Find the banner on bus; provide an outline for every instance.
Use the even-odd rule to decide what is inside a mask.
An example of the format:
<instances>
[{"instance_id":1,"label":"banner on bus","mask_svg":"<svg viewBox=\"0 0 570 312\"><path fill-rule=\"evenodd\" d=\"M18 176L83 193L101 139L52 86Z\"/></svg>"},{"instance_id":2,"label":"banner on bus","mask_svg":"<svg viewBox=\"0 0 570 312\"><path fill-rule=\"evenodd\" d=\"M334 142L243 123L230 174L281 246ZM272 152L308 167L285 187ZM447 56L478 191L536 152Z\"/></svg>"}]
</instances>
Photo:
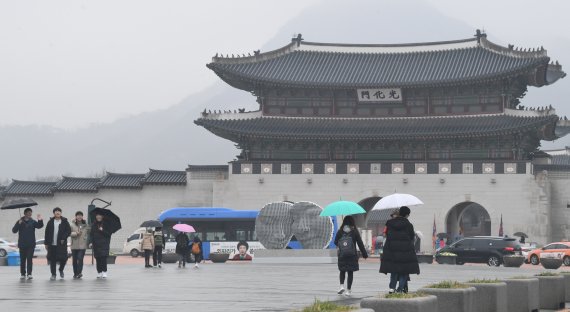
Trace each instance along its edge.
<instances>
[{"instance_id":1,"label":"banner on bus","mask_svg":"<svg viewBox=\"0 0 570 312\"><path fill-rule=\"evenodd\" d=\"M253 260L255 250L261 249L265 249L261 243L257 241L252 241L248 242L242 241L241 242L235 241L229 241L227 242L210 242L210 253L225 253L230 254L229 260Z\"/></svg>"}]
</instances>

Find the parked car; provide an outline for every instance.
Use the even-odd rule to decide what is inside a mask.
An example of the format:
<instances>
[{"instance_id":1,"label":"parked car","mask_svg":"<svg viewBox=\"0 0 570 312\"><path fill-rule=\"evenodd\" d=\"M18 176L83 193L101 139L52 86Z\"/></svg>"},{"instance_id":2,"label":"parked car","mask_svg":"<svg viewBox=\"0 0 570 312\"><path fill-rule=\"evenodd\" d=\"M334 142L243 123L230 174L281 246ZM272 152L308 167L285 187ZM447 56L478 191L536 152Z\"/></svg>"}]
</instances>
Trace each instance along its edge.
<instances>
[{"instance_id":1,"label":"parked car","mask_svg":"<svg viewBox=\"0 0 570 312\"><path fill-rule=\"evenodd\" d=\"M18 250L17 243L10 242L4 239L0 238L0 257L6 257L9 252L17 252Z\"/></svg>"},{"instance_id":2,"label":"parked car","mask_svg":"<svg viewBox=\"0 0 570 312\"><path fill-rule=\"evenodd\" d=\"M490 266L500 266L503 261L503 256L516 254L521 252L521 248L516 239L514 238L497 237L489 236L475 236L473 237L468 237L460 240L439 250L436 254L447 252L453 253L457 255L456 263L460 265L466 263L486 263Z\"/></svg>"},{"instance_id":3,"label":"parked car","mask_svg":"<svg viewBox=\"0 0 570 312\"><path fill-rule=\"evenodd\" d=\"M123 253L127 253L131 255L131 256L135 258L142 254L142 237L146 230L145 228L138 228L134 233L129 236L124 244L123 251Z\"/></svg>"},{"instance_id":4,"label":"parked car","mask_svg":"<svg viewBox=\"0 0 570 312\"><path fill-rule=\"evenodd\" d=\"M36 246L34 252L34 257L46 257L47 255L47 250L44 244L44 239L39 239L41 240L36 240ZM68 257L71 257L72 254L71 249L71 245L68 241L67 248Z\"/></svg>"},{"instance_id":5,"label":"parked car","mask_svg":"<svg viewBox=\"0 0 570 312\"><path fill-rule=\"evenodd\" d=\"M540 253L563 253L563 262L565 266L570 266L570 242L555 242L547 245L541 248L535 249L528 253L528 260L531 264L536 265L540 264Z\"/></svg>"},{"instance_id":6,"label":"parked car","mask_svg":"<svg viewBox=\"0 0 570 312\"><path fill-rule=\"evenodd\" d=\"M521 252L525 259L524 263L529 263L528 258L529 253L538 247L535 246L537 245L530 246L526 245L522 245L521 248Z\"/></svg>"}]
</instances>

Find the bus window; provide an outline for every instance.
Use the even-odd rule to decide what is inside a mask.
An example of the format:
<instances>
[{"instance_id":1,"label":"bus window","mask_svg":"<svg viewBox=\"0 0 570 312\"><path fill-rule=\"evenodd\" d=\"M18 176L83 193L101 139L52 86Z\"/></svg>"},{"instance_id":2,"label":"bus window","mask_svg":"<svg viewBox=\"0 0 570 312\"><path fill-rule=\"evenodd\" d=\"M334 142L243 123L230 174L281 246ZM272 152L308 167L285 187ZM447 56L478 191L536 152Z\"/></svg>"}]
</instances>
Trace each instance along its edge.
<instances>
[{"instance_id":1,"label":"bus window","mask_svg":"<svg viewBox=\"0 0 570 312\"><path fill-rule=\"evenodd\" d=\"M225 241L227 240L226 233L224 232L206 232L206 241Z\"/></svg>"},{"instance_id":2,"label":"bus window","mask_svg":"<svg viewBox=\"0 0 570 312\"><path fill-rule=\"evenodd\" d=\"M248 240L247 233L247 231L243 230L236 230L236 239L239 241L244 241Z\"/></svg>"}]
</instances>

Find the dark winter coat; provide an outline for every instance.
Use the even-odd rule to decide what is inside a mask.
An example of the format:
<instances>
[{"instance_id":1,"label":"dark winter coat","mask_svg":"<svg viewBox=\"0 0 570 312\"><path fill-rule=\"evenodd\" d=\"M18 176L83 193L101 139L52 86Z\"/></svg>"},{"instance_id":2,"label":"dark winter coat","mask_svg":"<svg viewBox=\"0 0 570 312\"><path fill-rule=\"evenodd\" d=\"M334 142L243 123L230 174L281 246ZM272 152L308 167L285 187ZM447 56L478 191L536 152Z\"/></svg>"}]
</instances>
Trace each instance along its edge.
<instances>
[{"instance_id":1,"label":"dark winter coat","mask_svg":"<svg viewBox=\"0 0 570 312\"><path fill-rule=\"evenodd\" d=\"M53 246L54 224L54 218L50 218L50 219L47 223L45 231L44 242L48 251L47 259L51 260L62 261L66 261L68 257L67 246L67 241L71 233L71 229L70 224L66 218L61 217L61 222L59 225L57 237L56 248L56 254L51 253L49 247Z\"/></svg>"},{"instance_id":2,"label":"dark winter coat","mask_svg":"<svg viewBox=\"0 0 570 312\"><path fill-rule=\"evenodd\" d=\"M413 226L406 217L398 217L394 219L388 220L386 224L387 232L381 259L380 273L420 274L420 272L417 257L414 246L414 242L415 232Z\"/></svg>"},{"instance_id":3,"label":"dark winter coat","mask_svg":"<svg viewBox=\"0 0 570 312\"><path fill-rule=\"evenodd\" d=\"M343 235L350 235L355 245L355 251L357 245L361 253L364 258L368 258L368 255L358 230L353 228L349 233L345 233L341 227L338 231L335 237L334 243L338 246L339 241ZM359 271L358 254L352 257L338 257L338 269L341 271L347 271L345 272L354 271Z\"/></svg>"},{"instance_id":4,"label":"dark winter coat","mask_svg":"<svg viewBox=\"0 0 570 312\"><path fill-rule=\"evenodd\" d=\"M25 248L35 248L36 242L35 230L44 227L43 220L36 221L30 218L26 221L22 217L22 223L19 223L20 220L17 221L12 230L13 234L18 233L18 248L24 249Z\"/></svg>"},{"instance_id":5,"label":"dark winter coat","mask_svg":"<svg viewBox=\"0 0 570 312\"><path fill-rule=\"evenodd\" d=\"M175 239L177 244L176 245L176 253L180 255L187 255L189 251L189 241L188 236L184 233L179 233L176 237Z\"/></svg>"},{"instance_id":6,"label":"dark winter coat","mask_svg":"<svg viewBox=\"0 0 570 312\"><path fill-rule=\"evenodd\" d=\"M112 233L108 231L106 225L104 221L100 222L95 221L91 226L90 239L92 245L94 257L108 257L110 250L110 245L111 237ZM102 226L102 230L98 229Z\"/></svg>"}]
</instances>

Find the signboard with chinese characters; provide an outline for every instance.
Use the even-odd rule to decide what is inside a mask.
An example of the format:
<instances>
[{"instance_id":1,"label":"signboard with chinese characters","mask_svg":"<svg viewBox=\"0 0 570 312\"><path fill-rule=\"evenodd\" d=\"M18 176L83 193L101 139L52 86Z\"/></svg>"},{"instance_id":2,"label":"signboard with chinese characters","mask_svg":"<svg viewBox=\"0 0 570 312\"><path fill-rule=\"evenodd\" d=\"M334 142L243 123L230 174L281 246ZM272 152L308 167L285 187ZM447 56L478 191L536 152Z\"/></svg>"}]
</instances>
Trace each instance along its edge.
<instances>
[{"instance_id":1,"label":"signboard with chinese characters","mask_svg":"<svg viewBox=\"0 0 570 312\"><path fill-rule=\"evenodd\" d=\"M402 102L402 94L400 88L389 88L387 89L357 89L357 96L359 102Z\"/></svg>"}]
</instances>

